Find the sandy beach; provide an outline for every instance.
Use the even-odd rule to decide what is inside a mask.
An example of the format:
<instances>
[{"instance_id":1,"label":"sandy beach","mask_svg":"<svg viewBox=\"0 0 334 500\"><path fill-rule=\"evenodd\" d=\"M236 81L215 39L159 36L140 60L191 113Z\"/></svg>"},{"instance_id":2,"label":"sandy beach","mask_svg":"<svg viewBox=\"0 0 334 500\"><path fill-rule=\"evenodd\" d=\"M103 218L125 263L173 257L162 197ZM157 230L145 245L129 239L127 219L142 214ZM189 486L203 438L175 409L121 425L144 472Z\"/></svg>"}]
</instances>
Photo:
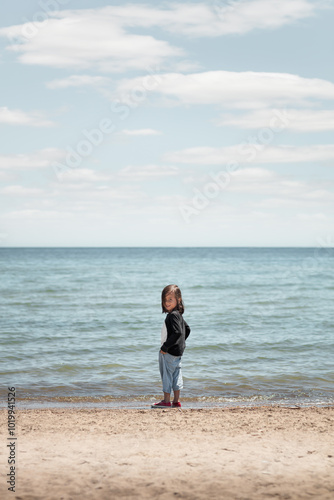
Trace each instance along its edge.
<instances>
[{"instance_id":1,"label":"sandy beach","mask_svg":"<svg viewBox=\"0 0 334 500\"><path fill-rule=\"evenodd\" d=\"M15 493L8 491L4 477L8 472L7 411L1 410L1 469L0 498L17 500L86 499L108 500L116 498L131 499L170 498L199 499L302 499L333 500L334 493L334 408L281 408L277 407L243 408L231 408L167 410L149 409L60 409L20 410L17 415L16 468Z\"/></svg>"}]
</instances>

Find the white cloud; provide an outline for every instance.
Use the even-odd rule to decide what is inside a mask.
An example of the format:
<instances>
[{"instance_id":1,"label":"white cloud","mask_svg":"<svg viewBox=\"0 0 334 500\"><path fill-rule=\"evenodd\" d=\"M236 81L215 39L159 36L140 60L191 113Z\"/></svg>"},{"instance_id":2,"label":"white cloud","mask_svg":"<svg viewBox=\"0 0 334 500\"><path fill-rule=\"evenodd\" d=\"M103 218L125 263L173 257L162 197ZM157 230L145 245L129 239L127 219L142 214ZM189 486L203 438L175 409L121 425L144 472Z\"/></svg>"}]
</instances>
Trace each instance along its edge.
<instances>
[{"instance_id":1,"label":"white cloud","mask_svg":"<svg viewBox=\"0 0 334 500\"><path fill-rule=\"evenodd\" d=\"M6 219L14 219L23 220L28 219L26 220L53 219L61 219L67 220L74 215L70 212L53 210L27 209L23 209L21 210L15 210L6 214Z\"/></svg>"},{"instance_id":2,"label":"white cloud","mask_svg":"<svg viewBox=\"0 0 334 500\"><path fill-rule=\"evenodd\" d=\"M274 127L278 124L280 113L282 117L281 126L285 129L300 131L321 131L334 129L334 110L294 109L289 108L285 110L265 109L257 110L241 115L224 115L217 125L226 126L234 126L246 129L259 129L263 127Z\"/></svg>"},{"instance_id":3,"label":"white cloud","mask_svg":"<svg viewBox=\"0 0 334 500\"><path fill-rule=\"evenodd\" d=\"M284 145L280 146L269 146L258 144L253 144L246 143L222 148L202 147L190 148L171 153L165 155L165 160L170 162L190 164L214 165L225 164L230 162L247 163L283 163L306 162L314 162L334 160L334 145L317 145L296 147Z\"/></svg>"},{"instance_id":4,"label":"white cloud","mask_svg":"<svg viewBox=\"0 0 334 500\"><path fill-rule=\"evenodd\" d=\"M56 161L61 161L64 157L65 153L59 149L53 148L45 148L47 149L40 150L33 153L25 154L0 155L0 169L31 169L47 167L52 165Z\"/></svg>"},{"instance_id":5,"label":"white cloud","mask_svg":"<svg viewBox=\"0 0 334 500\"><path fill-rule=\"evenodd\" d=\"M152 91L172 99L172 103L193 104L215 104L227 107L248 108L262 108L275 106L282 107L289 105L305 105L308 99L334 99L334 84L328 81L314 78L304 78L293 74L279 73L251 72L210 71L208 72L194 73L186 75L179 73L168 73L157 75L158 83ZM117 96L127 95L134 88L141 84L142 79L137 77L130 79L124 79L119 85L116 91Z\"/></svg>"},{"instance_id":6,"label":"white cloud","mask_svg":"<svg viewBox=\"0 0 334 500\"><path fill-rule=\"evenodd\" d=\"M84 68L97 67L104 71L123 71L129 69L142 69L153 64L162 64L167 58L183 56L183 51L162 40L158 40L152 36L133 33L136 29L156 27L167 32L196 37L247 33L255 29L273 29L315 15L318 5L306 0L241 0L228 5L213 1L205 3L173 3L167 7L153 7L142 4L129 4L122 6L109 6L101 8L48 12L48 17L42 22L31 22L0 29L0 36L8 37L12 42L10 49L19 54L20 61L26 64L34 64L58 67L71 67Z\"/></svg>"},{"instance_id":7,"label":"white cloud","mask_svg":"<svg viewBox=\"0 0 334 500\"><path fill-rule=\"evenodd\" d=\"M240 34L248 32L255 29L273 29L285 25L290 24L300 19L306 18L314 15L317 8L315 4L305 0L296 0L292 1L286 0L242 0L226 6L221 4L221 2L214 2L216 8L214 9L220 20L216 30L223 30L225 34L236 33Z\"/></svg>"},{"instance_id":8,"label":"white cloud","mask_svg":"<svg viewBox=\"0 0 334 500\"><path fill-rule=\"evenodd\" d=\"M88 183L93 183L106 181L110 181L113 177L113 175L95 171L90 169L78 168L74 168L76 169L72 169L64 170L61 174L61 181L65 183L71 183L80 182L85 184Z\"/></svg>"},{"instance_id":9,"label":"white cloud","mask_svg":"<svg viewBox=\"0 0 334 500\"><path fill-rule=\"evenodd\" d=\"M157 178L169 176L174 176L178 174L178 170L174 167L168 167L153 165L146 165L144 166L128 166L121 169L117 175L121 178L128 178L131 180L139 180L143 179L144 180L148 178Z\"/></svg>"},{"instance_id":10,"label":"white cloud","mask_svg":"<svg viewBox=\"0 0 334 500\"><path fill-rule=\"evenodd\" d=\"M150 66L162 64L166 58L183 55L183 51L162 40L158 40L149 35L140 35L124 31L123 24L130 25L115 15L113 7L107 7L99 9L73 10L51 13L48 19L40 23L29 23L0 29L0 35L14 39L14 43L8 46L9 50L19 54L19 59L22 63L64 68L96 68L101 71L109 71L116 72L134 69L145 69Z\"/></svg>"},{"instance_id":11,"label":"white cloud","mask_svg":"<svg viewBox=\"0 0 334 500\"><path fill-rule=\"evenodd\" d=\"M334 193L324 189L321 182L313 183L294 178L290 176L281 175L263 168L243 168L236 171L230 181L226 189L230 192L257 195L261 194L267 196L269 195L283 198L285 200L289 199L310 202L315 201L317 202L334 201Z\"/></svg>"},{"instance_id":12,"label":"white cloud","mask_svg":"<svg viewBox=\"0 0 334 500\"><path fill-rule=\"evenodd\" d=\"M327 189L325 182L317 181L318 182L297 179L292 176L282 175L264 168L240 168L228 177L222 176L220 171L211 171L205 176L194 177L192 181L192 188L187 184L188 199L183 200L183 204L189 204L194 196L198 198L202 192L202 204L205 198L220 207L228 204L236 207L240 206L240 197L242 197L242 209L245 214L254 209L282 207L296 207L301 206L305 209L318 205L327 206L330 210L334 201L334 192ZM215 193L213 197L209 194Z\"/></svg>"},{"instance_id":13,"label":"white cloud","mask_svg":"<svg viewBox=\"0 0 334 500\"><path fill-rule=\"evenodd\" d=\"M122 134L130 136L140 136L157 135L161 135L161 132L157 130L151 129L131 129L133 130L127 129L121 130Z\"/></svg>"},{"instance_id":14,"label":"white cloud","mask_svg":"<svg viewBox=\"0 0 334 500\"><path fill-rule=\"evenodd\" d=\"M46 86L51 89L61 89L71 87L79 87L90 86L95 87L104 86L110 84L112 80L109 78L101 76L81 75L72 75L63 79L59 79L47 82Z\"/></svg>"},{"instance_id":15,"label":"white cloud","mask_svg":"<svg viewBox=\"0 0 334 500\"><path fill-rule=\"evenodd\" d=\"M300 209L307 210L314 207L318 204L323 208L324 204L324 200L313 200L313 204L302 196L296 196L284 197L274 196L269 198L265 198L257 202L256 202L255 206L261 209L279 210L294 209ZM332 195L330 201L331 205L334 200ZM298 227L295 229L298 230Z\"/></svg>"},{"instance_id":16,"label":"white cloud","mask_svg":"<svg viewBox=\"0 0 334 500\"><path fill-rule=\"evenodd\" d=\"M27 113L21 110L12 110L7 107L0 107L0 123L11 125L23 125L37 127L50 127L56 124L51 121L47 120L43 117L43 113L35 112Z\"/></svg>"},{"instance_id":17,"label":"white cloud","mask_svg":"<svg viewBox=\"0 0 334 500\"><path fill-rule=\"evenodd\" d=\"M13 176L15 178L12 173L13 172L10 172L2 170L2 172L0 169L0 181L9 181L13 180Z\"/></svg>"},{"instance_id":18,"label":"white cloud","mask_svg":"<svg viewBox=\"0 0 334 500\"><path fill-rule=\"evenodd\" d=\"M240 0L240 1L228 2L214 1L198 3L191 2L187 3L176 2L162 8L156 8L142 4L135 5L134 3L122 6L110 6L103 9L104 16L109 17L123 27L140 27L144 28L159 27L169 32L195 37L208 36L219 36L229 34L243 34L255 29L273 29L314 15L318 7L313 3L307 0L255 0Z\"/></svg>"},{"instance_id":19,"label":"white cloud","mask_svg":"<svg viewBox=\"0 0 334 500\"><path fill-rule=\"evenodd\" d=\"M303 221L309 222L316 221L321 221L328 220L328 216L322 213L316 213L312 214L308 213L308 214L303 213L299 213L298 215L297 213L297 218Z\"/></svg>"},{"instance_id":20,"label":"white cloud","mask_svg":"<svg viewBox=\"0 0 334 500\"><path fill-rule=\"evenodd\" d=\"M75 199L73 196L75 193L68 192L70 198L67 199L67 203L71 206L75 208L79 202L88 210L93 209L99 212L104 213L106 217L108 217L109 207L122 207L122 211L126 206L131 205L137 208L146 196L142 191L135 186L128 184L122 184L124 185L100 186L95 186L94 188L88 187L81 193L78 193L78 198Z\"/></svg>"},{"instance_id":21,"label":"white cloud","mask_svg":"<svg viewBox=\"0 0 334 500\"><path fill-rule=\"evenodd\" d=\"M0 189L0 193L3 195L14 196L34 196L39 195L44 193L45 192L41 189L37 188L31 188L23 186L17 185L11 185Z\"/></svg>"}]
</instances>

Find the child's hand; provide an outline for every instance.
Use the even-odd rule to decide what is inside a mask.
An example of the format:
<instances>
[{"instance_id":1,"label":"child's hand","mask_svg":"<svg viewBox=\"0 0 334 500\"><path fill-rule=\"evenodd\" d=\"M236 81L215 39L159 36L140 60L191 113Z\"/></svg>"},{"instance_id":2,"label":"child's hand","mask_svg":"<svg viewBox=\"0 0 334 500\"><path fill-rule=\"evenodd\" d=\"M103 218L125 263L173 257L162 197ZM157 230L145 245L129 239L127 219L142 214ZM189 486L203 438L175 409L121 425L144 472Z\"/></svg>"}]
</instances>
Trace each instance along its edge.
<instances>
[{"instance_id":1,"label":"child's hand","mask_svg":"<svg viewBox=\"0 0 334 500\"><path fill-rule=\"evenodd\" d=\"M163 354L165 354L167 353L161 350L160 352Z\"/></svg>"}]
</instances>

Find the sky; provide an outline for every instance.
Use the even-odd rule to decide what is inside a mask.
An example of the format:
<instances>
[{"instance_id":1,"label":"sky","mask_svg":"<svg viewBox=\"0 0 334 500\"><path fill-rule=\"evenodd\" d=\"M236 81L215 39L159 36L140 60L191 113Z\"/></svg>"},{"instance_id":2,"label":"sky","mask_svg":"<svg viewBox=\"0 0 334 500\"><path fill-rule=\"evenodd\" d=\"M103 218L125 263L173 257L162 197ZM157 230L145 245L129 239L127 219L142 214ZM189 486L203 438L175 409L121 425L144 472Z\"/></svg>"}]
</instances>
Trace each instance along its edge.
<instances>
[{"instance_id":1,"label":"sky","mask_svg":"<svg viewBox=\"0 0 334 500\"><path fill-rule=\"evenodd\" d=\"M0 65L1 69L0 136L0 247L47 246L55 247L86 246L302 246L311 247L334 246L334 67L332 53L334 42L334 0L329 0L141 1L123 2L99 0L17 0L0 7Z\"/></svg>"}]
</instances>

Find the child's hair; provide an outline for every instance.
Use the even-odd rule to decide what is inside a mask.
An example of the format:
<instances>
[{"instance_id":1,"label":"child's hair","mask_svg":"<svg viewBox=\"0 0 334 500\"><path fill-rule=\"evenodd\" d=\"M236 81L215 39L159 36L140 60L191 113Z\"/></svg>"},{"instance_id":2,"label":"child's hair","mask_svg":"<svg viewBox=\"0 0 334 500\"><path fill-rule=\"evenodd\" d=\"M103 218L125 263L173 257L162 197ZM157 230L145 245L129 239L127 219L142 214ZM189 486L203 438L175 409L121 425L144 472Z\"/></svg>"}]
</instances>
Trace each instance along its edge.
<instances>
[{"instance_id":1,"label":"child's hair","mask_svg":"<svg viewBox=\"0 0 334 500\"><path fill-rule=\"evenodd\" d=\"M177 302L177 305L175 309L179 311L182 315L184 312L184 306L182 298L181 291L177 285L173 284L165 287L162 292L161 297L162 312L168 313L168 311L166 310L164 305L166 296L171 293L174 293L175 298Z\"/></svg>"}]
</instances>

